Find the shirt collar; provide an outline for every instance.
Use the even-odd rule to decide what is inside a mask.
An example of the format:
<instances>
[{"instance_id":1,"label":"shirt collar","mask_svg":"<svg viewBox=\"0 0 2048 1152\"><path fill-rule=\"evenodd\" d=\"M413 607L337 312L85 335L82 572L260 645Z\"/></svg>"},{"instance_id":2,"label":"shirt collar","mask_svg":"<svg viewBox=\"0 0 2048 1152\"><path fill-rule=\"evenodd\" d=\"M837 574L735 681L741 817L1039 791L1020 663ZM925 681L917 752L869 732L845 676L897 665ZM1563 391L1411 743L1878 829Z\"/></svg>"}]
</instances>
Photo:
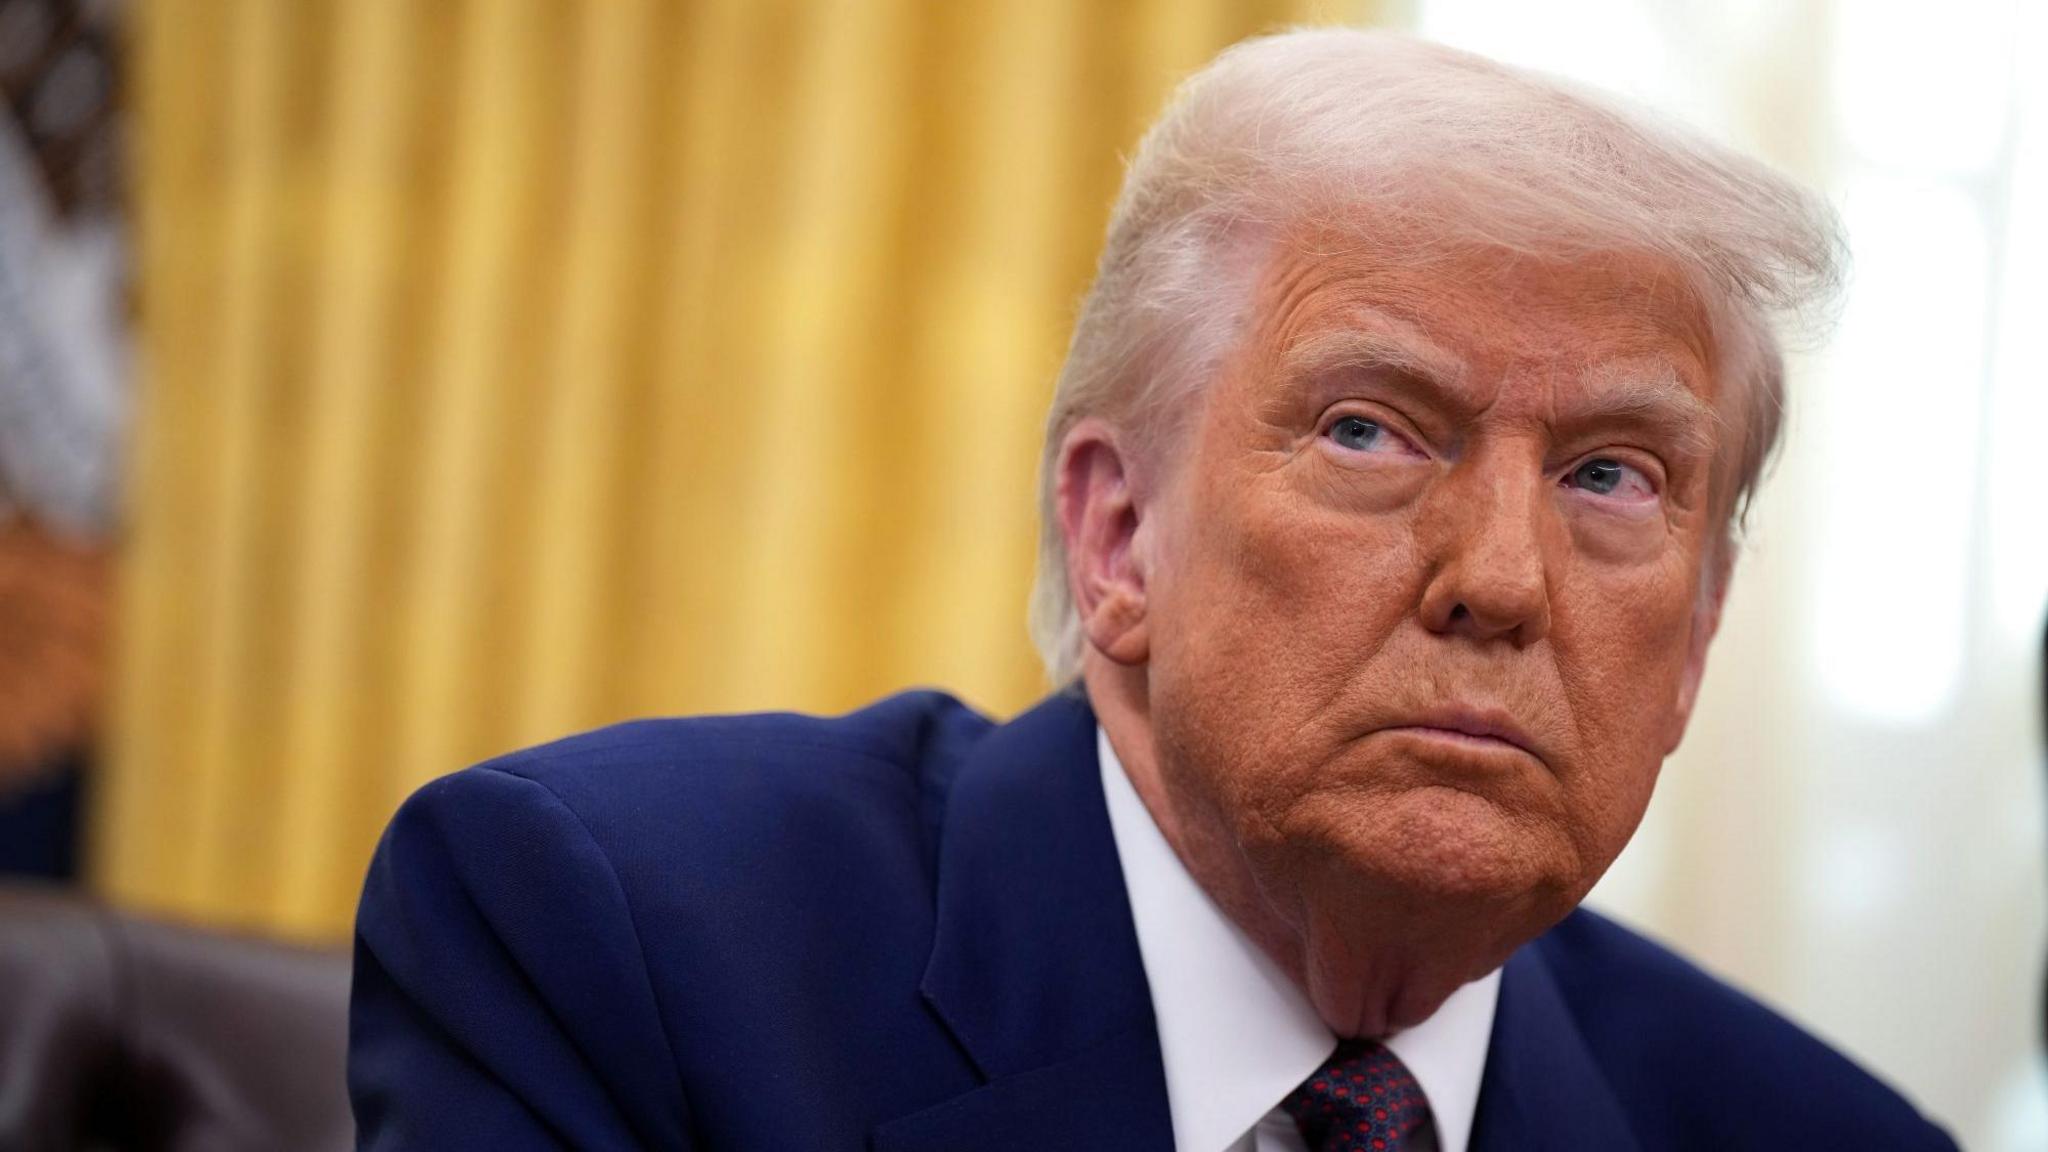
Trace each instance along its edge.
<instances>
[{"instance_id":1,"label":"shirt collar","mask_svg":"<svg viewBox=\"0 0 2048 1152\"><path fill-rule=\"evenodd\" d=\"M1105 795L1156 1017L1175 1140L1178 1152L1221 1152L1236 1143L1335 1051L1336 1040L1297 985L1222 912L1182 865L1137 795L1107 738L1098 726L1098 755ZM1467 1152L1501 978L1497 970L1455 992L1433 1016L1385 1041L1416 1078L1432 1108L1440 1152Z\"/></svg>"}]
</instances>

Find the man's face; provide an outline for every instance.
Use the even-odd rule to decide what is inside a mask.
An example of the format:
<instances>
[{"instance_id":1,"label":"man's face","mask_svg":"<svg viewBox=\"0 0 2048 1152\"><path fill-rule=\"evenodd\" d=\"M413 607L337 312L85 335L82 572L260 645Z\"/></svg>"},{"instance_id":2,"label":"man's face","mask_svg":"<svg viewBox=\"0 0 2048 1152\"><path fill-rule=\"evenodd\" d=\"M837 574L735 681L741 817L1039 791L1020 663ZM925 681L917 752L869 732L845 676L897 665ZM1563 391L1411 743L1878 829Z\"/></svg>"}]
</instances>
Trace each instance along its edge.
<instances>
[{"instance_id":1,"label":"man's face","mask_svg":"<svg viewBox=\"0 0 2048 1152\"><path fill-rule=\"evenodd\" d=\"M1369 953L1403 908L1402 932L1482 933L1483 970L1574 907L1623 846L1643 813L1662 759L1679 739L1712 622L1700 620L1702 579L1723 505L1713 474L1723 415L1697 325L1652 263L1611 258L1564 265L1473 253L1405 270L1364 252L1280 257L1258 286L1249 333L1172 450L1153 511L1146 596L1147 690L1161 773L1182 823L1239 852L1262 897L1308 944L1308 981L1355 981L1346 961Z\"/></svg>"}]
</instances>

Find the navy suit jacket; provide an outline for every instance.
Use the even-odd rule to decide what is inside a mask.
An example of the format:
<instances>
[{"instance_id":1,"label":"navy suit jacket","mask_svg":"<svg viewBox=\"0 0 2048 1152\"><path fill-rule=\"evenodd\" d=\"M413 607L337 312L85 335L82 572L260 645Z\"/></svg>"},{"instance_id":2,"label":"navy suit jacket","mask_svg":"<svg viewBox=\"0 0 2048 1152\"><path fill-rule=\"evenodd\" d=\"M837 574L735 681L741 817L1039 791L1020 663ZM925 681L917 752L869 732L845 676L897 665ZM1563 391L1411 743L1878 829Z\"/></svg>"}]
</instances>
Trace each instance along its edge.
<instances>
[{"instance_id":1,"label":"navy suit jacket","mask_svg":"<svg viewBox=\"0 0 2048 1152\"><path fill-rule=\"evenodd\" d=\"M394 817L371 866L358 920L349 1077L363 1148L380 1149L1082 1150L1171 1152L1170 1115L1149 992L1100 784L1093 716L1084 700L1064 694L999 727L943 694L912 692L838 719L772 715L633 722L507 757L427 784ZM1474 1150L1952 1148L1948 1139L1891 1090L1768 1010L1614 923L1581 910L1516 953L1505 967L1473 1134Z\"/></svg>"}]
</instances>

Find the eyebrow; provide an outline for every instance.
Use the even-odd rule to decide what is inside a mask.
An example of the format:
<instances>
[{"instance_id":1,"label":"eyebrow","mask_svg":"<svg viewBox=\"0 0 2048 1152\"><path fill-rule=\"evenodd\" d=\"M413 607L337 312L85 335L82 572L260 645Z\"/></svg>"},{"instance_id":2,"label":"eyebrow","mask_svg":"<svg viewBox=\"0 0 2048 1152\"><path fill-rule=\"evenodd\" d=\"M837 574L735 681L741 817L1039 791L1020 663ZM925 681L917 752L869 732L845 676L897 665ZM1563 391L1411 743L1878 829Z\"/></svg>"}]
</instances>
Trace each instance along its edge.
<instances>
[{"instance_id":1,"label":"eyebrow","mask_svg":"<svg viewBox=\"0 0 2048 1152\"><path fill-rule=\"evenodd\" d=\"M1346 370L1388 370L1424 379L1449 390L1465 373L1464 361L1426 339L1358 329L1343 329L1304 338L1290 345L1284 355L1285 377L1300 380L1331 372Z\"/></svg>"},{"instance_id":2,"label":"eyebrow","mask_svg":"<svg viewBox=\"0 0 2048 1152\"><path fill-rule=\"evenodd\" d=\"M1624 423L1652 428L1670 437L1681 450L1703 457L1712 455L1718 444L1717 434L1724 424L1720 414L1705 400L1681 381L1678 372L1668 364L1625 363L1596 366L1583 376L1589 384L1599 384L1597 397L1582 406L1573 406L1563 423L1577 425Z\"/></svg>"},{"instance_id":3,"label":"eyebrow","mask_svg":"<svg viewBox=\"0 0 2048 1152\"><path fill-rule=\"evenodd\" d=\"M1651 429L1672 441L1679 450L1702 457L1711 456L1717 447L1717 433L1725 423L1717 411L1683 382L1676 368L1660 357L1646 360L1632 358L1593 366L1580 377L1596 395L1560 413L1559 430L1605 424L1626 424ZM1284 379L1300 382L1341 371L1387 371L1407 378L1438 398L1463 407L1471 404L1457 386L1466 373L1464 360L1421 336L1360 329L1343 329L1306 337L1290 345L1283 355Z\"/></svg>"}]
</instances>

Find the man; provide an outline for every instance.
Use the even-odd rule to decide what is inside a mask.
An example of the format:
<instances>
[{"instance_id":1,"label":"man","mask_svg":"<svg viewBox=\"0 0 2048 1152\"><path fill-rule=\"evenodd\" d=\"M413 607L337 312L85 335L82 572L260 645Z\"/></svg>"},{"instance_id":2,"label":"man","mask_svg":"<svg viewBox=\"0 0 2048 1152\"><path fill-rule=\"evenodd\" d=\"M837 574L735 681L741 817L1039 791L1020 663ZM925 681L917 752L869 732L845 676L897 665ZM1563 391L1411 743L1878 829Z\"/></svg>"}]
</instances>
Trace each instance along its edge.
<instances>
[{"instance_id":1,"label":"man","mask_svg":"<svg viewBox=\"0 0 2048 1152\"><path fill-rule=\"evenodd\" d=\"M841 719L759 716L632 724L508 758L428 785L395 818L370 873L359 923L351 1084L366 1148L1232 1149L1946 1148L1950 1143L1899 1097L1765 1009L1577 904L1630 837L1690 713L1734 559L1733 527L1776 437L1782 384L1771 319L1816 304L1833 284L1839 242L1826 209L1760 166L1588 94L1397 36L1318 30L1241 44L1188 83L1134 159L1055 400L1046 442L1044 555L1033 621L1060 692L1001 727L934 693L902 695Z\"/></svg>"}]
</instances>

